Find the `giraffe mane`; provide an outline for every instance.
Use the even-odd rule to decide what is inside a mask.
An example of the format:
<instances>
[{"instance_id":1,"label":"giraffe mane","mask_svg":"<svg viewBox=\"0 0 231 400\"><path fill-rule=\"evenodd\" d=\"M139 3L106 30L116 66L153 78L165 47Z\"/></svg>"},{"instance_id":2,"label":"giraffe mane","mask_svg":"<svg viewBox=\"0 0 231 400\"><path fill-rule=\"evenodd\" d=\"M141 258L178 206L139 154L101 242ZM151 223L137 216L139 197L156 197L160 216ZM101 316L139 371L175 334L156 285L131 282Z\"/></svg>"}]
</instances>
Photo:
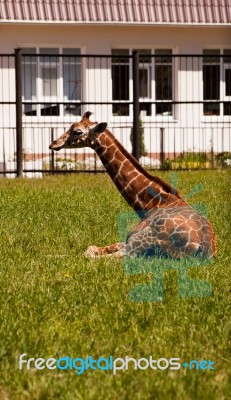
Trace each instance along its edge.
<instances>
[{"instance_id":1,"label":"giraffe mane","mask_svg":"<svg viewBox=\"0 0 231 400\"><path fill-rule=\"evenodd\" d=\"M177 190L157 176L152 175L145 170L132 154L129 153L123 146L107 128L104 133L111 137L116 144L116 145L124 155L136 168L139 172L140 172L146 177L153 182L160 184L166 193L174 193L178 198L182 199L182 197Z\"/></svg>"}]
</instances>

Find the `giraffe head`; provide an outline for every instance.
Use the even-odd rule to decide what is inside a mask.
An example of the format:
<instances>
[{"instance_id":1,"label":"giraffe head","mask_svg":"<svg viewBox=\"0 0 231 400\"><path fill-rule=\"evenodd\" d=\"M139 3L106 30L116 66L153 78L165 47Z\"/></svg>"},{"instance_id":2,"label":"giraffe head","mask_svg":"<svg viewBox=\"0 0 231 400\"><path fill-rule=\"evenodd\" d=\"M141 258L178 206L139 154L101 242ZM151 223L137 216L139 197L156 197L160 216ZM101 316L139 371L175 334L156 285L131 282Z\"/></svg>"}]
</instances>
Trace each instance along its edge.
<instances>
[{"instance_id":1,"label":"giraffe head","mask_svg":"<svg viewBox=\"0 0 231 400\"><path fill-rule=\"evenodd\" d=\"M83 116L81 121L77 123L72 124L70 128L57 139L53 141L49 147L51 150L55 150L57 151L63 148L74 148L91 147L93 144L95 139L100 133L104 132L107 126L106 122L99 123L90 121L89 118L92 113L88 111Z\"/></svg>"}]
</instances>

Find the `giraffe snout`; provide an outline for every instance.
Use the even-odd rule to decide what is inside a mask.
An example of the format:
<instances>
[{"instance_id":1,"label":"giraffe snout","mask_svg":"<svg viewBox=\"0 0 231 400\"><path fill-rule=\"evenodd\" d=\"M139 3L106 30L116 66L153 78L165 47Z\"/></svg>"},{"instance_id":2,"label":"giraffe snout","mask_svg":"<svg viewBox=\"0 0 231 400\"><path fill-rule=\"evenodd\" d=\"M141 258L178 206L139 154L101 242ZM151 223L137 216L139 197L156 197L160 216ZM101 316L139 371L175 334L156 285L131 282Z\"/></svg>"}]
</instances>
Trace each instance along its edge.
<instances>
[{"instance_id":1,"label":"giraffe snout","mask_svg":"<svg viewBox=\"0 0 231 400\"><path fill-rule=\"evenodd\" d=\"M56 139L51 145L50 143L49 149L52 150L56 150L57 151L61 149L61 147Z\"/></svg>"}]
</instances>

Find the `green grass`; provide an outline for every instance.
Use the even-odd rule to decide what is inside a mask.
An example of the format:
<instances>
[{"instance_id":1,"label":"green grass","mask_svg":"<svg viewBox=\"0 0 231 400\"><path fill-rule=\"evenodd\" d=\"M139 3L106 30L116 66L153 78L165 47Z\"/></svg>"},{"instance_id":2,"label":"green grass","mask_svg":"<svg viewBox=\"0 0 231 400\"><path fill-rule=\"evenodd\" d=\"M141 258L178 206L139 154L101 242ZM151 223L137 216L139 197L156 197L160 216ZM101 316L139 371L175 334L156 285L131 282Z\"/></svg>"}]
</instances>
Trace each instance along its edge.
<instances>
[{"instance_id":1,"label":"green grass","mask_svg":"<svg viewBox=\"0 0 231 400\"><path fill-rule=\"evenodd\" d=\"M213 265L191 269L190 277L207 280L213 288L213 296L203 298L179 299L178 294L177 271L165 271L164 286L164 301L160 303L136 303L128 300L129 291L137 284L147 283L152 280L152 274L129 275L124 273L121 261L110 259L93 260L84 258L83 253L86 247L93 244L104 245L119 241L118 226L118 214L130 210L107 175L91 176L87 175L47 177L41 180L0 180L0 227L1 237L0 260L0 292L1 296L0 321L0 400L39 399L107 399L111 400L118 399L229 399L231 394L229 385L230 357L228 350L229 323L228 296L230 292L230 175L227 171L180 172L178 189L185 196L197 184L202 182L203 190L191 198L192 203L205 202L217 236L218 253ZM18 358L23 352L29 357L58 358L68 355L72 357L122 357L129 356L137 359L142 357L165 358L178 357L183 361L209 359L215 362L215 371L201 371L181 369L177 371L134 370L130 367L128 371L119 371L115 377L110 371L85 371L80 377L73 371L18 369ZM171 173L162 172L160 176L169 182Z\"/></svg>"}]
</instances>

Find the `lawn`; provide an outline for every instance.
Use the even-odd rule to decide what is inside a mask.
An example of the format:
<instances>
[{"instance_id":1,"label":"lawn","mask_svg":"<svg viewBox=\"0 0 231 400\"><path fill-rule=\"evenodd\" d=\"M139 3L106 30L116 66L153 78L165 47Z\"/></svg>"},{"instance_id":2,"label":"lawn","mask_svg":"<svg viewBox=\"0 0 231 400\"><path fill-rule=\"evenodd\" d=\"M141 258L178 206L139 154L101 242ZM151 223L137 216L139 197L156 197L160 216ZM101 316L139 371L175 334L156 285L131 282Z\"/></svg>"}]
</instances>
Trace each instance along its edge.
<instances>
[{"instance_id":1,"label":"lawn","mask_svg":"<svg viewBox=\"0 0 231 400\"><path fill-rule=\"evenodd\" d=\"M1 237L0 260L1 264L0 351L0 400L41 399L83 400L100 399L151 399L228 399L231 395L231 389L229 385L230 357L228 344L230 317L228 306L228 297L230 293L230 220L230 174L228 170L218 171L178 172L178 190L185 196L196 187L201 189L189 198L192 204L204 203L216 233L218 252L212 265L192 268L189 273L190 278L201 279L209 282L212 288L212 294L206 297L184 298L178 297L178 274L176 270L166 271L164 275L164 297L162 302L136 302L128 300L129 292L135 285L152 282L153 273L133 274L124 273L122 262L111 258L94 260L85 258L83 254L86 247L93 244L104 245L119 241L118 220L120 215L131 210L106 175L50 176L40 180L0 180L0 225ZM128 356L138 359L180 358L180 363L196 360L211 360L215 369L197 370L182 367L178 370L164 369L134 369L131 361L128 370L119 370L115 375L110 371L88 369L79 376L75 370L36 370L33 366L27 370L25 363L21 371L18 366L19 356L25 352L28 358L91 357L97 360L102 357L124 358ZM163 172L158 175L169 182L172 178L171 172Z\"/></svg>"}]
</instances>

